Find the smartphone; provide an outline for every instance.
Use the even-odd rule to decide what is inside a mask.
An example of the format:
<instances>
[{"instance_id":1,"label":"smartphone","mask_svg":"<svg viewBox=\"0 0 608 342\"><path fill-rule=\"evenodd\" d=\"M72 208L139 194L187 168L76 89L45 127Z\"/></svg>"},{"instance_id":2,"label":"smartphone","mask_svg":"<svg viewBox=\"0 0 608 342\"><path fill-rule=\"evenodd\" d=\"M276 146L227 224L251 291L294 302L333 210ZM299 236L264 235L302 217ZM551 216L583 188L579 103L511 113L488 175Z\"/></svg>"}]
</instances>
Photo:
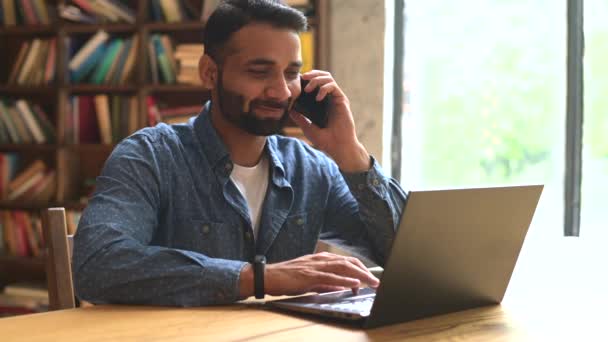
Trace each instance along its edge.
<instances>
[{"instance_id":1,"label":"smartphone","mask_svg":"<svg viewBox=\"0 0 608 342\"><path fill-rule=\"evenodd\" d=\"M319 91L318 87L308 93L304 91L305 86L310 82L301 78L301 94L295 101L293 109L297 112L302 114L311 120L316 125L321 128L326 128L328 121L329 95L325 96L323 100L317 102L316 97Z\"/></svg>"}]
</instances>

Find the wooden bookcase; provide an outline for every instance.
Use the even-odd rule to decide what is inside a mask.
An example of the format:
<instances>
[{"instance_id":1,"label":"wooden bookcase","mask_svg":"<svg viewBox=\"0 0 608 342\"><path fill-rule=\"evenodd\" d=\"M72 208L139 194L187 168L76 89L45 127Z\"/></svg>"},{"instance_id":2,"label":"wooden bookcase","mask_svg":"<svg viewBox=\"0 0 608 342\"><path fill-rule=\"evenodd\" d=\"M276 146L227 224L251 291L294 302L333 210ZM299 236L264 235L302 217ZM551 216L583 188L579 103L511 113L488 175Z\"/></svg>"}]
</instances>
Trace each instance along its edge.
<instances>
[{"instance_id":1,"label":"wooden bookcase","mask_svg":"<svg viewBox=\"0 0 608 342\"><path fill-rule=\"evenodd\" d=\"M64 124L68 110L68 98L73 95L99 94L118 95L122 94L136 97L139 110L128 115L136 115L139 129L145 127L147 122L147 111L146 98L150 94L170 106L202 104L211 96L202 87L182 84L154 84L148 77L148 59L144 51L149 36L154 33L165 33L172 37L174 43L191 42L201 43L205 22L197 21L173 23L153 22L149 18L149 0L136 0L131 2L137 14L136 23L77 24L58 18L52 25L20 26L0 27L0 97L20 98L40 104L49 116L55 128L57 139L55 144L0 144L0 152L15 152L25 161L42 158L50 168L56 169L58 178L55 201L14 202L0 201L0 210L23 210L33 212L56 206L82 211L86 205L83 180L97 177L114 144L66 144ZM139 35L138 56L131 83L118 85L71 84L67 76L69 57L65 42L68 37L90 37L99 30L103 30L113 36ZM6 84L22 41L38 38L54 38L58 41L57 60L55 81L51 85L39 86L19 86ZM10 282L28 280L44 280L44 257L19 257L0 254L0 287ZM308 16L310 26L315 31L315 68L328 69L327 36L328 0L311 0L315 12ZM195 9L202 10L203 0L188 0ZM69 0L49 0L52 6L69 3Z\"/></svg>"}]
</instances>

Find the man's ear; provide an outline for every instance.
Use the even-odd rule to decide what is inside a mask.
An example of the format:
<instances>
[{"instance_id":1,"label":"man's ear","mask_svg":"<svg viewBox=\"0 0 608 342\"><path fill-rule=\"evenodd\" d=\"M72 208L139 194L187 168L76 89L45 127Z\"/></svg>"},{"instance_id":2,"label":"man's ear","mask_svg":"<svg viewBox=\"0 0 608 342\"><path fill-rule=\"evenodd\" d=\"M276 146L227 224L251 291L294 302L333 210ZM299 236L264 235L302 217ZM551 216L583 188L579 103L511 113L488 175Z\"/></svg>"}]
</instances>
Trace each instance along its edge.
<instances>
[{"instance_id":1,"label":"man's ear","mask_svg":"<svg viewBox=\"0 0 608 342\"><path fill-rule=\"evenodd\" d=\"M208 54L203 54L199 60L199 76L201 80L203 87L210 90L214 89L217 81L218 75L218 69L216 64L212 58Z\"/></svg>"}]
</instances>

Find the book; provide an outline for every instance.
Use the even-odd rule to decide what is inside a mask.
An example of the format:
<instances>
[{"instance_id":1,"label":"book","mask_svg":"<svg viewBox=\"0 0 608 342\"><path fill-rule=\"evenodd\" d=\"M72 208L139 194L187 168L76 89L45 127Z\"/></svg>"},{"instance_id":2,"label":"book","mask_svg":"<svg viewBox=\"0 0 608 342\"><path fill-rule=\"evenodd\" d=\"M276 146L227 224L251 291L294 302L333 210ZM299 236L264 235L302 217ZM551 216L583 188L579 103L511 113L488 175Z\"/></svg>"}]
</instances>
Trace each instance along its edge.
<instances>
[{"instance_id":1,"label":"book","mask_svg":"<svg viewBox=\"0 0 608 342\"><path fill-rule=\"evenodd\" d=\"M96 143L100 142L100 131L98 123L94 100L92 96L79 96L77 101L78 133L75 143Z\"/></svg>"},{"instance_id":2,"label":"book","mask_svg":"<svg viewBox=\"0 0 608 342\"><path fill-rule=\"evenodd\" d=\"M5 26L13 26L17 24L17 15L14 1L12 0L2 0L2 5L4 17L4 22Z\"/></svg>"},{"instance_id":3,"label":"book","mask_svg":"<svg viewBox=\"0 0 608 342\"><path fill-rule=\"evenodd\" d=\"M108 96L103 94L99 95L95 95L94 100L96 112L97 116L101 139L101 143L106 144L112 144L112 137L110 117L109 103Z\"/></svg>"},{"instance_id":4,"label":"book","mask_svg":"<svg viewBox=\"0 0 608 342\"><path fill-rule=\"evenodd\" d=\"M17 76L22 67L23 64L25 59L29 52L30 42L28 41L24 41L21 45L14 65L9 76L8 81L9 84L16 83Z\"/></svg>"},{"instance_id":5,"label":"book","mask_svg":"<svg viewBox=\"0 0 608 342\"><path fill-rule=\"evenodd\" d=\"M5 295L26 297L36 299L44 300L48 300L48 291L46 287L42 283L26 282L19 282L6 285L3 292Z\"/></svg>"},{"instance_id":6,"label":"book","mask_svg":"<svg viewBox=\"0 0 608 342\"><path fill-rule=\"evenodd\" d=\"M314 69L315 61L314 54L315 56L314 45L314 32L311 28L311 30L304 32L300 33L301 46L301 50L302 60L303 64L301 69L301 73L304 73Z\"/></svg>"},{"instance_id":7,"label":"book","mask_svg":"<svg viewBox=\"0 0 608 342\"><path fill-rule=\"evenodd\" d=\"M25 180L20 186L16 187L13 191L9 191L7 199L10 200L16 200L19 198L44 178L44 171L35 174Z\"/></svg>"},{"instance_id":8,"label":"book","mask_svg":"<svg viewBox=\"0 0 608 342\"><path fill-rule=\"evenodd\" d=\"M129 51L131 43L131 39L127 37L124 41L119 50L106 75L104 79L104 83L117 83L120 72L123 66Z\"/></svg>"},{"instance_id":9,"label":"book","mask_svg":"<svg viewBox=\"0 0 608 342\"><path fill-rule=\"evenodd\" d=\"M43 161L38 159L30 164L11 181L8 185L8 193L14 192L30 179L37 174L44 173L46 169L46 165Z\"/></svg>"},{"instance_id":10,"label":"book","mask_svg":"<svg viewBox=\"0 0 608 342\"><path fill-rule=\"evenodd\" d=\"M95 70L91 79L91 82L95 84L100 84L102 83L112 64L120 50L123 44L123 39L118 38L111 41L101 61L97 66Z\"/></svg>"},{"instance_id":11,"label":"book","mask_svg":"<svg viewBox=\"0 0 608 342\"><path fill-rule=\"evenodd\" d=\"M107 7L105 3L98 0L87 0L90 4L93 9L94 13L104 21L118 22L120 19L116 13L112 9Z\"/></svg>"},{"instance_id":12,"label":"book","mask_svg":"<svg viewBox=\"0 0 608 342\"><path fill-rule=\"evenodd\" d=\"M110 71L111 73L110 78L107 82L114 84L120 84L120 79L131 51L133 42L133 38L128 38L125 42L117 59L117 62L114 69Z\"/></svg>"},{"instance_id":13,"label":"book","mask_svg":"<svg viewBox=\"0 0 608 342\"><path fill-rule=\"evenodd\" d=\"M147 113L148 125L150 126L154 126L161 121L160 115L156 102L152 96L147 96L146 100L147 108Z\"/></svg>"},{"instance_id":14,"label":"book","mask_svg":"<svg viewBox=\"0 0 608 342\"><path fill-rule=\"evenodd\" d=\"M24 228L26 234L29 250L32 256L36 257L41 255L40 244L35 233L30 216L24 213L22 216L22 224Z\"/></svg>"},{"instance_id":15,"label":"book","mask_svg":"<svg viewBox=\"0 0 608 342\"><path fill-rule=\"evenodd\" d=\"M171 67L171 69L174 76L176 74L178 69L176 60L174 56L174 51L173 46L170 38L167 34L163 34L159 36L160 42Z\"/></svg>"},{"instance_id":16,"label":"book","mask_svg":"<svg viewBox=\"0 0 608 342\"><path fill-rule=\"evenodd\" d=\"M160 0L160 6L163 12L167 22L178 22L182 19L179 10L178 6L177 1L173 0Z\"/></svg>"},{"instance_id":17,"label":"book","mask_svg":"<svg viewBox=\"0 0 608 342\"><path fill-rule=\"evenodd\" d=\"M47 25L51 23L50 15L48 9L48 8L45 3L45 0L32 0L32 4L37 17L39 18L39 22L44 25Z\"/></svg>"},{"instance_id":18,"label":"book","mask_svg":"<svg viewBox=\"0 0 608 342\"><path fill-rule=\"evenodd\" d=\"M40 24L39 19L36 15L33 4L31 0L20 0L21 7L23 10L25 14L25 21L27 25L35 25Z\"/></svg>"},{"instance_id":19,"label":"book","mask_svg":"<svg viewBox=\"0 0 608 342\"><path fill-rule=\"evenodd\" d=\"M104 55L107 47L105 43L101 43L93 52L84 62L79 68L72 72L70 72L70 76L72 81L77 83L86 80L88 76L92 73L97 65Z\"/></svg>"},{"instance_id":20,"label":"book","mask_svg":"<svg viewBox=\"0 0 608 342\"><path fill-rule=\"evenodd\" d=\"M159 83L159 75L157 62L156 53L153 41L151 38L147 43L148 54L150 73L152 83L156 84Z\"/></svg>"},{"instance_id":21,"label":"book","mask_svg":"<svg viewBox=\"0 0 608 342\"><path fill-rule=\"evenodd\" d=\"M0 119L3 123L6 128L11 142L13 143L17 143L21 142L17 129L14 124L9 109L5 104L4 101L0 100Z\"/></svg>"},{"instance_id":22,"label":"book","mask_svg":"<svg viewBox=\"0 0 608 342\"><path fill-rule=\"evenodd\" d=\"M30 187L22 194L14 199L18 200L25 201L47 202L51 200L55 192L56 182L56 170L50 170L45 173L42 178L41 178Z\"/></svg>"},{"instance_id":23,"label":"book","mask_svg":"<svg viewBox=\"0 0 608 342\"><path fill-rule=\"evenodd\" d=\"M123 67L120 74L118 83L122 84L126 82L129 78L132 73L136 59L137 59L137 54L139 42L138 36L136 35L132 37L132 41L131 46Z\"/></svg>"},{"instance_id":24,"label":"book","mask_svg":"<svg viewBox=\"0 0 608 342\"><path fill-rule=\"evenodd\" d=\"M109 35L104 31L100 30L88 40L80 50L73 56L69 62L68 66L70 71L74 72L79 69L84 62L93 54L95 50L99 48L103 43L109 39Z\"/></svg>"},{"instance_id":25,"label":"book","mask_svg":"<svg viewBox=\"0 0 608 342\"><path fill-rule=\"evenodd\" d=\"M54 143L56 136L54 127L47 115L44 111L38 104L34 104L32 108L36 120L38 124L42 129L44 133L45 137L47 143Z\"/></svg>"},{"instance_id":26,"label":"book","mask_svg":"<svg viewBox=\"0 0 608 342\"><path fill-rule=\"evenodd\" d=\"M83 12L79 7L71 5L67 5L59 4L58 7L61 18L71 21L80 23L93 24L97 22L96 18Z\"/></svg>"},{"instance_id":27,"label":"book","mask_svg":"<svg viewBox=\"0 0 608 342\"><path fill-rule=\"evenodd\" d=\"M174 72L171 67L169 60L167 56L167 52L165 51L163 46L159 35L155 35L151 37L154 46L154 50L155 48L157 62L160 69L160 74L164 83L170 84L175 83L175 76Z\"/></svg>"},{"instance_id":28,"label":"book","mask_svg":"<svg viewBox=\"0 0 608 342\"><path fill-rule=\"evenodd\" d=\"M28 241L23 214L25 213L21 211L12 211L13 221L13 232L16 243L16 256L26 257L31 255L31 253ZM5 292L6 294L6 287Z\"/></svg>"},{"instance_id":29,"label":"book","mask_svg":"<svg viewBox=\"0 0 608 342\"><path fill-rule=\"evenodd\" d=\"M16 128L20 143L30 143L34 141L28 130L25 123L18 110L14 106L8 107L9 118Z\"/></svg>"},{"instance_id":30,"label":"book","mask_svg":"<svg viewBox=\"0 0 608 342\"><path fill-rule=\"evenodd\" d=\"M16 107L19 111L26 125L28 130L31 134L35 142L41 144L46 142L46 138L42 130L38 124L36 120L32 111L28 105L25 100L20 99L16 101Z\"/></svg>"},{"instance_id":31,"label":"book","mask_svg":"<svg viewBox=\"0 0 608 342\"><path fill-rule=\"evenodd\" d=\"M22 67L17 78L16 83L21 85L26 83L26 81L33 69L36 58L40 51L41 39L34 39L31 44L31 46L26 57Z\"/></svg>"},{"instance_id":32,"label":"book","mask_svg":"<svg viewBox=\"0 0 608 342\"><path fill-rule=\"evenodd\" d=\"M135 12L131 9L120 2L115 0L96 0L97 3L101 5L108 11L112 13L118 18L131 24L135 24Z\"/></svg>"},{"instance_id":33,"label":"book","mask_svg":"<svg viewBox=\"0 0 608 342\"><path fill-rule=\"evenodd\" d=\"M150 3L150 17L151 17L153 21L164 21L165 19L163 15L159 0L151 0Z\"/></svg>"},{"instance_id":34,"label":"book","mask_svg":"<svg viewBox=\"0 0 608 342\"><path fill-rule=\"evenodd\" d=\"M44 84L48 84L54 80L56 69L56 63L57 53L56 40L54 37L51 41L50 39L48 54L45 67L44 80Z\"/></svg>"}]
</instances>

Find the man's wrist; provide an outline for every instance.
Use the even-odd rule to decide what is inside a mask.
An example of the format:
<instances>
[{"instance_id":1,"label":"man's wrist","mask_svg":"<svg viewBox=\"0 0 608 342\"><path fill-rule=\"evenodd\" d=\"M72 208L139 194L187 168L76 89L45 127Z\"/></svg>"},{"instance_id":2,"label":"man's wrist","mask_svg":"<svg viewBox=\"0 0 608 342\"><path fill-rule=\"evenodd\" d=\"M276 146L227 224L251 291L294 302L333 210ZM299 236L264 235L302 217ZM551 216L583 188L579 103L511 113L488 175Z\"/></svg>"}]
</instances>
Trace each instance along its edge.
<instances>
[{"instance_id":1,"label":"man's wrist","mask_svg":"<svg viewBox=\"0 0 608 342\"><path fill-rule=\"evenodd\" d=\"M334 160L337 164L342 172L349 173L355 173L364 172L369 170L371 166L371 157L364 147L361 143L357 143L355 147L349 149L345 149L340 151L340 155L334 158Z\"/></svg>"},{"instance_id":2,"label":"man's wrist","mask_svg":"<svg viewBox=\"0 0 608 342\"><path fill-rule=\"evenodd\" d=\"M252 265L248 263L241 270L239 278L239 297L243 299L250 297L254 295L254 280L253 269Z\"/></svg>"}]
</instances>

